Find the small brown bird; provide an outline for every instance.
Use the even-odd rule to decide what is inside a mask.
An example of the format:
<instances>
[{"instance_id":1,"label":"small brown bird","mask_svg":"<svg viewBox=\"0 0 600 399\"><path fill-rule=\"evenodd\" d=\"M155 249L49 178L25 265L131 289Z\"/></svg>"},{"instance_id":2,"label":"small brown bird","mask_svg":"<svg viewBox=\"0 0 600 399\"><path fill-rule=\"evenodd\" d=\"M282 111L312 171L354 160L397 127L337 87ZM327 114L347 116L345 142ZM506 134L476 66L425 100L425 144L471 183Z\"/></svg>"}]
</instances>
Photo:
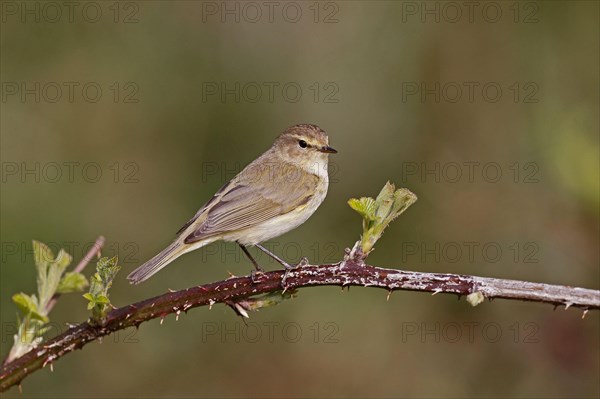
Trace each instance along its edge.
<instances>
[{"instance_id":1,"label":"small brown bird","mask_svg":"<svg viewBox=\"0 0 600 399\"><path fill-rule=\"evenodd\" d=\"M327 169L328 155L337 151L329 146L327 134L318 126L310 124L300 124L288 128L278 136L271 148L247 166L236 176L219 190L179 231L176 240L164 250L135 270L127 278L133 285L146 280L177 258L183 254L202 247L218 240L237 242L259 272L260 268L245 246L256 246L280 263L288 270L293 267L264 248L260 243L279 236L301 225L315 212L326 196L329 182Z\"/></svg>"}]
</instances>

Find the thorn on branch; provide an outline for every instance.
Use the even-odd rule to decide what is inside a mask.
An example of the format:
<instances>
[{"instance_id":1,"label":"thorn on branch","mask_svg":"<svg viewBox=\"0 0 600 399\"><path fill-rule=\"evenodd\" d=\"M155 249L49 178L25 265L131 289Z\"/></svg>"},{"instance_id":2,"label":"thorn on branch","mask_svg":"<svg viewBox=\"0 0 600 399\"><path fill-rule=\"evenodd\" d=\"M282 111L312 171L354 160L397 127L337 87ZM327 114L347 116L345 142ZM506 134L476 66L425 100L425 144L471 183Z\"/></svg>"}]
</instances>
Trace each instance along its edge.
<instances>
[{"instance_id":1,"label":"thorn on branch","mask_svg":"<svg viewBox=\"0 0 600 399\"><path fill-rule=\"evenodd\" d=\"M581 316L582 320L586 318L585 317L587 314L589 309L585 309L583 312L582 317Z\"/></svg>"}]
</instances>

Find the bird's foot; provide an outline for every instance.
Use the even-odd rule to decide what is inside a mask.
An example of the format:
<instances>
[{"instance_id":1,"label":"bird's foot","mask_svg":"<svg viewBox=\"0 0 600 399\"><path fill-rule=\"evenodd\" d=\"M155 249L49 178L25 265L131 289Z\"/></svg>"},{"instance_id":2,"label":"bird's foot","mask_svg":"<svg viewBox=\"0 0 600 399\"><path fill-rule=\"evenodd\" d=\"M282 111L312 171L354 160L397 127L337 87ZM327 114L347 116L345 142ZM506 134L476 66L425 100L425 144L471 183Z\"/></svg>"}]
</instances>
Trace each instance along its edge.
<instances>
[{"instance_id":1,"label":"bird's foot","mask_svg":"<svg viewBox=\"0 0 600 399\"><path fill-rule=\"evenodd\" d=\"M260 268L258 269L253 269L251 272L251 280L253 284L256 284L260 278L260 276L264 274L264 270Z\"/></svg>"},{"instance_id":2,"label":"bird's foot","mask_svg":"<svg viewBox=\"0 0 600 399\"><path fill-rule=\"evenodd\" d=\"M290 272L298 268L307 266L309 263L308 259L304 256L300 261L300 262L295 265L291 265L287 263L282 263L285 269L285 271L282 278L281 284L284 292L286 291L288 287L286 283L286 281L288 277Z\"/></svg>"},{"instance_id":3,"label":"bird's foot","mask_svg":"<svg viewBox=\"0 0 600 399\"><path fill-rule=\"evenodd\" d=\"M309 265L309 261L308 258L304 257L303 257L297 265L295 265L295 268L308 266Z\"/></svg>"}]
</instances>

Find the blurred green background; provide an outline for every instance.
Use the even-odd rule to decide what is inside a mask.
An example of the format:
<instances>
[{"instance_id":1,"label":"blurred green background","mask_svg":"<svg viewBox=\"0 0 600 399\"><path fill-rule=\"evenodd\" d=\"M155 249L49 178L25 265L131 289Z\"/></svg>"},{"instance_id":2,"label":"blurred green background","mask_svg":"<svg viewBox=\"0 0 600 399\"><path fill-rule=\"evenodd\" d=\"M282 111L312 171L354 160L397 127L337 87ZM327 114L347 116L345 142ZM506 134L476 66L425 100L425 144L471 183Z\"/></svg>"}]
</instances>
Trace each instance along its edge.
<instances>
[{"instance_id":1,"label":"blurred green background","mask_svg":"<svg viewBox=\"0 0 600 399\"><path fill-rule=\"evenodd\" d=\"M313 262L336 262L361 233L360 218L345 203L351 196L376 195L387 179L416 193L420 199L387 230L368 262L385 267L527 280L599 289L599 4L592 1L462 3L426 2L236 2L77 2L71 14L63 2L53 9L42 2L2 2L1 59L2 100L1 285L2 357L10 350L16 317L11 294L36 290L31 239L70 249L76 263L100 233L108 239L103 255L119 254L123 268L110 293L116 307L176 289L248 273L252 266L232 244L216 244L182 257L144 285L132 287L124 276L167 245L181 225L229 178L270 146L275 136L292 123L316 123L326 130L339 154L332 157L330 193L320 209L305 225L269 243L271 249L293 262L305 254ZM600 317L593 311L581 321L581 310L499 300L473 308L451 296L396 291L386 302L386 292L373 289L312 288L301 291L296 299L251 315L248 327L224 305L192 310L187 315L143 324L139 331L125 331L73 353L24 380L22 396L13 388L4 397L599 397ZM62 297L51 316L58 333L64 323L86 320L84 299L77 294ZM256 255L266 268L278 267L263 256Z\"/></svg>"}]
</instances>

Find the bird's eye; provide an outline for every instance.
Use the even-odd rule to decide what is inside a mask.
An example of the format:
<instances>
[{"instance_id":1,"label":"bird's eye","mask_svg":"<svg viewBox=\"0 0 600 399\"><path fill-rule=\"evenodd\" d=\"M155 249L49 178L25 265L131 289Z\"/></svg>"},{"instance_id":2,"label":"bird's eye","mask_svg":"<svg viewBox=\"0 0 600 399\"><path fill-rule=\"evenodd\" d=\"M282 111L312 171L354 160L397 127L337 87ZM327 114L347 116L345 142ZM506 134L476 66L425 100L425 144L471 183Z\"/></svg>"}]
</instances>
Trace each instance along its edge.
<instances>
[{"instance_id":1,"label":"bird's eye","mask_svg":"<svg viewBox=\"0 0 600 399\"><path fill-rule=\"evenodd\" d=\"M299 146L302 148L306 148L308 146L307 142L303 140L299 140Z\"/></svg>"}]
</instances>

